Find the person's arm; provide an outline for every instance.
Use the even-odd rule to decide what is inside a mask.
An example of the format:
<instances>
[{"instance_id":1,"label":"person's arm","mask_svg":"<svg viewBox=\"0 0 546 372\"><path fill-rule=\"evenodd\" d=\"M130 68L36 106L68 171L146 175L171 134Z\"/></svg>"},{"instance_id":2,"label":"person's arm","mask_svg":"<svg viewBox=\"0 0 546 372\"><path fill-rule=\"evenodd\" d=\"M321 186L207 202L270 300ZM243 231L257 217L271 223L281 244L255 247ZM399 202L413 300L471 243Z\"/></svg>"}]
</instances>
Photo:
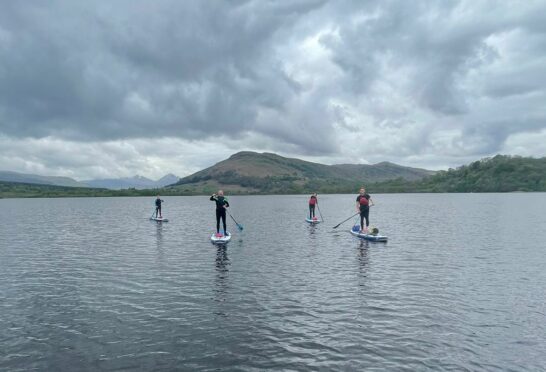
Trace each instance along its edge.
<instances>
[{"instance_id":1,"label":"person's arm","mask_svg":"<svg viewBox=\"0 0 546 372\"><path fill-rule=\"evenodd\" d=\"M227 208L230 206L228 201L226 197L224 200L225 202L224 207Z\"/></svg>"},{"instance_id":2,"label":"person's arm","mask_svg":"<svg viewBox=\"0 0 546 372\"><path fill-rule=\"evenodd\" d=\"M375 205L372 199L371 200L371 196L369 200L369 205L371 206Z\"/></svg>"},{"instance_id":3,"label":"person's arm","mask_svg":"<svg viewBox=\"0 0 546 372\"><path fill-rule=\"evenodd\" d=\"M210 201L216 201L216 195L214 194L210 197Z\"/></svg>"}]
</instances>

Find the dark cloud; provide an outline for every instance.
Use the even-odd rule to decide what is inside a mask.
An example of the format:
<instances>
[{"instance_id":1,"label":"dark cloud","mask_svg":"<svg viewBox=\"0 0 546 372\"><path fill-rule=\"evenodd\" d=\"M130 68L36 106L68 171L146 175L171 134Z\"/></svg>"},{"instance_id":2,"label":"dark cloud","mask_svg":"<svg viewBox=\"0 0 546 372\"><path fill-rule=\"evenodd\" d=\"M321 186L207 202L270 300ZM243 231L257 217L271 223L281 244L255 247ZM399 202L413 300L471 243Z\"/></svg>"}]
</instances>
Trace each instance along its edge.
<instances>
[{"instance_id":1,"label":"dark cloud","mask_svg":"<svg viewBox=\"0 0 546 372\"><path fill-rule=\"evenodd\" d=\"M305 1L282 4L254 2L184 2L169 1L149 2L122 1L111 4L63 3L48 7L32 4L11 4L0 17L0 23L7 40L1 56L0 105L2 109L2 131L8 135L41 137L48 135L85 140L155 136L204 137L217 130L234 135L252 128L258 111L263 107L279 110L298 92L298 84L285 75L278 61L268 59L277 34L288 28L301 17L322 5L321 1Z\"/></svg>"},{"instance_id":2,"label":"dark cloud","mask_svg":"<svg viewBox=\"0 0 546 372\"><path fill-rule=\"evenodd\" d=\"M403 1L302 0L298 1L158 1L66 2L4 2L0 14L0 136L16 139L54 139L56 148L60 141L91 143L173 139L214 143L219 137L232 143L228 148L258 148L323 159L399 160L426 165L435 156L457 163L464 156L483 156L506 149L506 143L515 143L521 149L525 134L512 141L512 136L540 131L546 127L546 27L541 15L546 13L545 2ZM119 152L120 160L130 153Z\"/></svg>"}]
</instances>

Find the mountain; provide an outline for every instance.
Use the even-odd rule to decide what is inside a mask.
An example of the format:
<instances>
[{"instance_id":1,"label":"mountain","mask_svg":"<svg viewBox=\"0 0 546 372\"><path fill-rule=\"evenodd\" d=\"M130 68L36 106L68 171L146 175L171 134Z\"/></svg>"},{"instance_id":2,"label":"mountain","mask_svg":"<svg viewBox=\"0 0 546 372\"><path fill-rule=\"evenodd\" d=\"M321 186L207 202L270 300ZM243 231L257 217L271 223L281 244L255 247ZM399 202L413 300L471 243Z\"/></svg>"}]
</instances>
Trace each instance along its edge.
<instances>
[{"instance_id":1,"label":"mountain","mask_svg":"<svg viewBox=\"0 0 546 372\"><path fill-rule=\"evenodd\" d=\"M53 185L57 186L80 187L86 187L87 185L68 177L44 176L37 175L33 174L28 174L9 171L0 171L0 181L9 182L25 183L32 184Z\"/></svg>"},{"instance_id":2,"label":"mountain","mask_svg":"<svg viewBox=\"0 0 546 372\"><path fill-rule=\"evenodd\" d=\"M139 175L133 177L110 179L99 179L82 181L87 185L91 187L104 188L113 190L117 190L133 188L138 189L146 189L159 188L178 182L180 179L172 174L167 174L167 175L156 181L150 179Z\"/></svg>"},{"instance_id":3,"label":"mountain","mask_svg":"<svg viewBox=\"0 0 546 372\"><path fill-rule=\"evenodd\" d=\"M271 153L260 153L245 151L234 154L229 158L203 170L182 179L170 187L184 192L199 193L209 193L221 187L229 192L246 193L296 193L316 191L321 192L350 192L360 187L363 183L367 184L400 178L408 180L418 180L435 172L422 169L406 167L386 162L373 165L355 164L325 165L292 158L287 158Z\"/></svg>"},{"instance_id":4,"label":"mountain","mask_svg":"<svg viewBox=\"0 0 546 372\"><path fill-rule=\"evenodd\" d=\"M546 157L540 158L534 158L515 156L498 155L491 158L486 158L457 168L439 172L429 177L416 181L410 181L402 179L390 180L374 185L374 187L386 192L489 192L546 191Z\"/></svg>"},{"instance_id":5,"label":"mountain","mask_svg":"<svg viewBox=\"0 0 546 372\"><path fill-rule=\"evenodd\" d=\"M534 191L546 192L546 158L529 158L514 156L498 155L492 158L486 158L455 169L436 172L404 167L390 163L381 163L373 165L336 165L330 166L285 158L272 154L259 154L246 152L236 154L226 160L160 190L161 195L190 195L211 193L221 187L230 193L248 194L253 193L300 193L313 191L337 193L345 193L354 192L363 182L371 193L440 192L501 192ZM143 196L152 197L159 191L155 189L134 190L136 189L112 190L92 188L56 186L51 184L23 183L15 181L7 182L0 180L0 198L21 197L83 197L106 196ZM0 176L20 179L27 175L10 172L0 172ZM165 182L172 180L172 177L166 177ZM338 178L344 175L349 178ZM393 179L396 174L400 175Z\"/></svg>"},{"instance_id":6,"label":"mountain","mask_svg":"<svg viewBox=\"0 0 546 372\"><path fill-rule=\"evenodd\" d=\"M176 183L180 180L180 178L170 173L157 180L156 183L159 187L163 187Z\"/></svg>"}]
</instances>

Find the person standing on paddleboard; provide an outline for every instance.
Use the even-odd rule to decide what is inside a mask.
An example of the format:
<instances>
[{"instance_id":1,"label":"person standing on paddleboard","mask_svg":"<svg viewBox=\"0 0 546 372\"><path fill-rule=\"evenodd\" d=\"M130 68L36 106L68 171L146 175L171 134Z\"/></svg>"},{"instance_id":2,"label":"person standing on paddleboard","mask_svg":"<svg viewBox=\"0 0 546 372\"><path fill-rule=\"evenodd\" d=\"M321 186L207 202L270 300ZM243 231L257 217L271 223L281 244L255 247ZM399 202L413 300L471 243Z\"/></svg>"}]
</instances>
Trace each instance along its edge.
<instances>
[{"instance_id":1,"label":"person standing on paddleboard","mask_svg":"<svg viewBox=\"0 0 546 372\"><path fill-rule=\"evenodd\" d=\"M224 235L227 233L226 220L226 208L229 207L229 203L226 197L225 198L223 190L219 190L217 194L213 194L209 199L216 202L216 217L217 235L220 235L220 219L222 219L224 231Z\"/></svg>"},{"instance_id":2,"label":"person standing on paddleboard","mask_svg":"<svg viewBox=\"0 0 546 372\"><path fill-rule=\"evenodd\" d=\"M318 204L317 193L313 193L310 198L309 201L309 211L310 215L309 219L311 220L315 219L315 206Z\"/></svg>"},{"instance_id":3,"label":"person standing on paddleboard","mask_svg":"<svg viewBox=\"0 0 546 372\"><path fill-rule=\"evenodd\" d=\"M369 224L369 207L374 205L370 195L366 193L365 187L362 187L359 192L359 194L356 199L356 208L360 215L360 223L361 233L367 233ZM366 221L366 226L364 229L364 218Z\"/></svg>"},{"instance_id":4,"label":"person standing on paddleboard","mask_svg":"<svg viewBox=\"0 0 546 372\"><path fill-rule=\"evenodd\" d=\"M159 218L162 218L162 214L161 209L162 202L164 202L165 201L160 198L160 195L157 195L157 197L155 201L156 210L155 213L157 219L159 213Z\"/></svg>"}]
</instances>

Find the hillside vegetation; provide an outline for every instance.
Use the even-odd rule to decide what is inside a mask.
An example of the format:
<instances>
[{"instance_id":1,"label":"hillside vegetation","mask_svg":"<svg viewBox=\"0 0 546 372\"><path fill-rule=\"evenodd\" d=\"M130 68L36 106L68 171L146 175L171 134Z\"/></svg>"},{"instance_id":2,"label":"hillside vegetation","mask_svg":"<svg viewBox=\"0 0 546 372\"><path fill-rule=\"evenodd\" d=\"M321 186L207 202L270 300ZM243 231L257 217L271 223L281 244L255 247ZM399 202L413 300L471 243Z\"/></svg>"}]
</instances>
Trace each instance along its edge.
<instances>
[{"instance_id":1,"label":"hillside vegetation","mask_svg":"<svg viewBox=\"0 0 546 372\"><path fill-rule=\"evenodd\" d=\"M333 193L352 192L364 182L369 183L378 182L400 178L407 180L418 180L434 173L428 170L406 167L386 162L373 165L326 165L290 158L268 153L240 152L215 165L184 178L169 188L185 193L201 193L205 194L215 191L220 187L232 193L305 193L313 190L324 193Z\"/></svg>"},{"instance_id":2,"label":"hillside vegetation","mask_svg":"<svg viewBox=\"0 0 546 372\"><path fill-rule=\"evenodd\" d=\"M504 192L527 191L546 191L546 158L530 158L515 156L498 155L492 158L486 158L458 168L439 172L432 176L413 182L399 179L373 184L374 192Z\"/></svg>"},{"instance_id":3,"label":"hillside vegetation","mask_svg":"<svg viewBox=\"0 0 546 372\"><path fill-rule=\"evenodd\" d=\"M182 180L174 186L158 189L136 190L138 189L114 190L7 182L0 182L0 198L19 197L95 197L118 196L153 196L159 193L163 195L194 195L209 194L221 188L232 194L255 194L276 193L280 194L301 193L309 193L316 190L322 193L354 193L364 182L371 193L439 192L491 192L546 191L546 158L537 159L499 155L446 171L441 171L418 180L405 179L401 177L377 182L369 182L370 178L359 179L357 175L347 179L340 178L343 171L354 166L328 166L300 161L287 163L268 155L260 158L262 162L250 162L254 169L248 166L247 161L236 156ZM388 163L381 163L375 166L369 166L383 177L389 170L408 169ZM420 171L409 168L410 173L414 172L418 175ZM362 168L362 172L373 172L368 168ZM321 174L322 178L318 178L316 174Z\"/></svg>"},{"instance_id":4,"label":"hillside vegetation","mask_svg":"<svg viewBox=\"0 0 546 372\"><path fill-rule=\"evenodd\" d=\"M108 197L131 196L156 196L160 191L162 195L180 195L163 189L154 189L138 190L134 188L119 190L115 190L96 188L76 187L72 187L26 183L6 182L0 181L0 198L36 198L41 197L45 198L66 197Z\"/></svg>"}]
</instances>

